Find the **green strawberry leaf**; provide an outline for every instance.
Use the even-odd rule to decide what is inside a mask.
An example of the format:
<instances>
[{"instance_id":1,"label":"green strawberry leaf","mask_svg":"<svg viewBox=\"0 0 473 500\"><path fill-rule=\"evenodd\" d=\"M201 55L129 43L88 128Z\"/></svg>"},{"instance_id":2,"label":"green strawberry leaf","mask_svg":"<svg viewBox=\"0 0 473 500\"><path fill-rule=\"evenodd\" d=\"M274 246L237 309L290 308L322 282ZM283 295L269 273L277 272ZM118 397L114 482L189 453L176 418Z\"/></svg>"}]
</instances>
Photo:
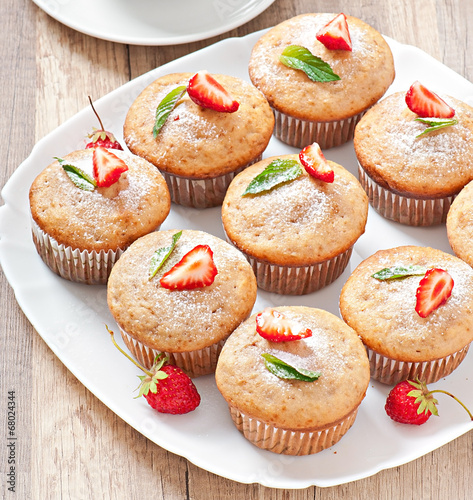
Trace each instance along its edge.
<instances>
[{"instance_id":1,"label":"green strawberry leaf","mask_svg":"<svg viewBox=\"0 0 473 500\"><path fill-rule=\"evenodd\" d=\"M73 183L79 188L88 191L93 191L96 187L96 181L90 176L80 168L76 166L71 164L67 164L64 159L58 157L54 157L59 163L65 171L68 176Z\"/></svg>"},{"instance_id":2,"label":"green strawberry leaf","mask_svg":"<svg viewBox=\"0 0 473 500\"><path fill-rule=\"evenodd\" d=\"M268 191L277 186L288 181L298 178L302 173L302 168L298 161L286 159L275 159L266 168L251 181L242 195L243 196L250 194L257 194L263 192Z\"/></svg>"},{"instance_id":3,"label":"green strawberry leaf","mask_svg":"<svg viewBox=\"0 0 473 500\"><path fill-rule=\"evenodd\" d=\"M178 86L167 94L162 100L158 106L156 112L155 123L153 129L153 134L154 138L156 138L167 119L170 113L174 108L176 104L183 95L186 90L186 86Z\"/></svg>"},{"instance_id":4,"label":"green strawberry leaf","mask_svg":"<svg viewBox=\"0 0 473 500\"><path fill-rule=\"evenodd\" d=\"M410 265L406 266L394 266L389 268L385 268L373 274L372 277L382 281L401 279L412 276L422 276L426 273L427 269L426 267L417 265Z\"/></svg>"},{"instance_id":5,"label":"green strawberry leaf","mask_svg":"<svg viewBox=\"0 0 473 500\"><path fill-rule=\"evenodd\" d=\"M334 73L330 65L317 56L314 56L307 48L297 45L290 45L284 49L279 58L280 62L286 66L293 69L302 70L312 81L325 82L340 80L340 77Z\"/></svg>"},{"instance_id":6,"label":"green strawberry leaf","mask_svg":"<svg viewBox=\"0 0 473 500\"><path fill-rule=\"evenodd\" d=\"M321 376L321 372L316 372L300 368L296 368L288 364L276 357L268 353L263 353L262 356L264 359L266 368L272 373L278 377L284 379L294 379L308 382L312 382L316 380Z\"/></svg>"},{"instance_id":7,"label":"green strawberry leaf","mask_svg":"<svg viewBox=\"0 0 473 500\"><path fill-rule=\"evenodd\" d=\"M149 281L155 276L157 272L162 266L171 254L177 243L177 242L182 234L182 230L173 235L172 242L170 246L161 248L155 251L151 259L149 271Z\"/></svg>"},{"instance_id":8,"label":"green strawberry leaf","mask_svg":"<svg viewBox=\"0 0 473 500\"><path fill-rule=\"evenodd\" d=\"M416 120L429 126L421 133L415 137L420 137L431 132L447 127L452 126L458 123L457 119L432 118L425 118L417 117Z\"/></svg>"}]
</instances>

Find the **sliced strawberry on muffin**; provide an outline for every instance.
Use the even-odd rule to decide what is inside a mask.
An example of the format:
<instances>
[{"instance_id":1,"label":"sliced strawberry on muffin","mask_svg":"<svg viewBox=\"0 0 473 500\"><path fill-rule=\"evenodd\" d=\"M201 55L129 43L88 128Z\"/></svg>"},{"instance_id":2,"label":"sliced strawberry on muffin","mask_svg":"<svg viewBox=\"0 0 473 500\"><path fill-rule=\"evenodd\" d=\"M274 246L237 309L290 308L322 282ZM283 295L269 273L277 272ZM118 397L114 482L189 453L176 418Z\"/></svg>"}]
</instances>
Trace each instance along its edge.
<instances>
[{"instance_id":1,"label":"sliced strawberry on muffin","mask_svg":"<svg viewBox=\"0 0 473 500\"><path fill-rule=\"evenodd\" d=\"M192 101L199 105L216 111L232 113L237 111L239 107L239 103L233 99L226 89L214 78L206 71L202 70L195 74L189 81L187 88L187 92Z\"/></svg>"},{"instance_id":2,"label":"sliced strawberry on muffin","mask_svg":"<svg viewBox=\"0 0 473 500\"><path fill-rule=\"evenodd\" d=\"M121 175L129 169L125 162L110 151L102 147L99 146L94 148L93 157L93 174L98 187L108 187L117 182Z\"/></svg>"},{"instance_id":3,"label":"sliced strawberry on muffin","mask_svg":"<svg viewBox=\"0 0 473 500\"><path fill-rule=\"evenodd\" d=\"M408 108L419 116L424 118L428 117L441 118L452 118L455 114L455 110L436 94L428 89L418 81L415 81L408 90L405 97Z\"/></svg>"},{"instance_id":4,"label":"sliced strawberry on muffin","mask_svg":"<svg viewBox=\"0 0 473 500\"><path fill-rule=\"evenodd\" d=\"M347 21L346 14L340 13L328 23L323 28L317 32L316 37L328 50L343 50L352 51L352 44Z\"/></svg>"},{"instance_id":5,"label":"sliced strawberry on muffin","mask_svg":"<svg viewBox=\"0 0 473 500\"><path fill-rule=\"evenodd\" d=\"M212 284L218 272L213 259L213 253L211 249L208 245L198 245L182 257L180 261L161 277L160 283L164 288L182 290L188 290L208 286Z\"/></svg>"},{"instance_id":6,"label":"sliced strawberry on muffin","mask_svg":"<svg viewBox=\"0 0 473 500\"><path fill-rule=\"evenodd\" d=\"M416 303L415 310L422 318L426 317L441 305L445 303L450 296L454 285L453 279L447 271L435 268L427 271L422 279L416 292Z\"/></svg>"},{"instance_id":7,"label":"sliced strawberry on muffin","mask_svg":"<svg viewBox=\"0 0 473 500\"><path fill-rule=\"evenodd\" d=\"M334 172L322 152L320 147L317 143L313 143L302 150L299 154L299 158L306 171L314 178L330 183L334 182Z\"/></svg>"},{"instance_id":8,"label":"sliced strawberry on muffin","mask_svg":"<svg viewBox=\"0 0 473 500\"><path fill-rule=\"evenodd\" d=\"M283 313L271 308L268 308L256 315L256 331L265 339L275 342L283 342L303 339L312 336L312 332L309 328L305 328L302 324L292 319L287 318Z\"/></svg>"}]
</instances>

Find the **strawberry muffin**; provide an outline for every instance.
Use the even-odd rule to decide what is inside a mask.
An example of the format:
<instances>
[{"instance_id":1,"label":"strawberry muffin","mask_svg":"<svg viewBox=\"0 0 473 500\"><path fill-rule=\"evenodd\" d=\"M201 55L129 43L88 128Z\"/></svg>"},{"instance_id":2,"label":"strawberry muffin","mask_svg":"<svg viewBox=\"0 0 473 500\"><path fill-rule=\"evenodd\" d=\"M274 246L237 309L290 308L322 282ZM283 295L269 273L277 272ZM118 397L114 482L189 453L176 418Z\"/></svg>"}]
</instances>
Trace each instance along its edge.
<instances>
[{"instance_id":1,"label":"strawberry muffin","mask_svg":"<svg viewBox=\"0 0 473 500\"><path fill-rule=\"evenodd\" d=\"M211 75L204 70L194 75L187 73L172 74L161 77L144 89L131 106L124 123L124 137L129 150L153 163L163 174L170 190L172 199L177 204L199 208L221 205L227 187L234 175L254 162L259 160L271 137L274 124L274 117L264 96L249 83L237 78L225 75Z\"/></svg>"},{"instance_id":2,"label":"strawberry muffin","mask_svg":"<svg viewBox=\"0 0 473 500\"><path fill-rule=\"evenodd\" d=\"M230 413L235 425L251 443L263 449L282 454L293 455L305 455L317 453L337 443L354 423L358 409L365 395L370 380L368 359L362 343L355 332L339 318L323 310L306 307L278 307L265 310L250 317L235 330L226 343L221 353L215 374L217 386L229 406Z\"/></svg>"},{"instance_id":3,"label":"strawberry muffin","mask_svg":"<svg viewBox=\"0 0 473 500\"><path fill-rule=\"evenodd\" d=\"M469 182L460 192L453 202L449 210L447 217L446 224L448 240L456 256L457 256L473 267L473 250L471 246L471 241L473 241L473 182Z\"/></svg>"},{"instance_id":4,"label":"strawberry muffin","mask_svg":"<svg viewBox=\"0 0 473 500\"><path fill-rule=\"evenodd\" d=\"M53 272L68 280L90 284L105 284L112 267L123 251L136 239L159 228L169 213L171 204L168 188L161 174L146 160L122 151L98 147L76 151L57 159L37 176L30 189L29 198L32 220L33 241L40 256Z\"/></svg>"},{"instance_id":5,"label":"strawberry muffin","mask_svg":"<svg viewBox=\"0 0 473 500\"><path fill-rule=\"evenodd\" d=\"M380 101L362 118L355 130L354 145L359 164L359 179L369 197L371 205L385 218L408 225L427 226L444 223L452 200L473 177L473 108L454 97L435 94L419 82L414 82L407 92L397 92Z\"/></svg>"},{"instance_id":6,"label":"strawberry muffin","mask_svg":"<svg viewBox=\"0 0 473 500\"><path fill-rule=\"evenodd\" d=\"M466 263L454 256L433 248L409 246L379 251L359 264L342 288L340 299L340 311L343 318L359 335L366 347L370 359L371 377L383 383L393 385L405 379L420 380L430 383L448 375L459 366L465 357L473 337L473 270Z\"/></svg>"},{"instance_id":7,"label":"strawberry muffin","mask_svg":"<svg viewBox=\"0 0 473 500\"><path fill-rule=\"evenodd\" d=\"M297 154L267 158L245 170L232 181L222 206L222 221L228 240L246 255L252 266L257 278L258 286L267 291L283 294L296 295L311 293L331 283L343 272L349 261L353 246L364 231L368 212L368 201L365 193L356 178L341 166L324 158L318 145L314 144ZM268 179L276 182L273 186Z\"/></svg>"},{"instance_id":8,"label":"strawberry muffin","mask_svg":"<svg viewBox=\"0 0 473 500\"><path fill-rule=\"evenodd\" d=\"M107 298L110 310L120 329L124 342L138 361L149 369L158 354L165 353L170 363L178 366L192 377L214 372L218 356L225 341L235 328L250 314L256 299L256 280L251 268L243 255L223 240L201 231L189 230L177 231L169 230L155 232L141 238L131 245L114 267L108 281Z\"/></svg>"},{"instance_id":9,"label":"strawberry muffin","mask_svg":"<svg viewBox=\"0 0 473 500\"><path fill-rule=\"evenodd\" d=\"M341 145L352 138L355 126L365 111L382 97L393 81L395 75L394 62L390 48L384 39L373 27L354 17L327 13L312 13L300 15L279 24L263 35L253 48L249 64L249 75L254 85L264 94L274 111L276 120L274 134L279 139L292 146L302 148L317 141L323 149Z\"/></svg>"}]
</instances>

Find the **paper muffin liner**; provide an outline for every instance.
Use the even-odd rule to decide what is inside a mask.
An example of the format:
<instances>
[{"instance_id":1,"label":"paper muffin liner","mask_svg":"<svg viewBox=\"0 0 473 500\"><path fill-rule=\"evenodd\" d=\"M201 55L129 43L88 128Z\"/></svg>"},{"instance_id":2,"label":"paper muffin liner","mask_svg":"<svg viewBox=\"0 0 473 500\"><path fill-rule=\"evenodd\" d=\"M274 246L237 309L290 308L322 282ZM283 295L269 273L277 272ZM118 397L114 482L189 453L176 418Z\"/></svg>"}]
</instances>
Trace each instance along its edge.
<instances>
[{"instance_id":1,"label":"paper muffin liner","mask_svg":"<svg viewBox=\"0 0 473 500\"><path fill-rule=\"evenodd\" d=\"M359 164L359 179L362 186L368 195L370 204L381 215L386 218L406 225L415 226L428 226L441 224L445 223L450 206L456 196L450 196L442 198L428 199L421 199L403 196L393 192L381 186L372 179Z\"/></svg>"},{"instance_id":2,"label":"paper muffin liner","mask_svg":"<svg viewBox=\"0 0 473 500\"><path fill-rule=\"evenodd\" d=\"M313 265L296 267L276 265L263 261L257 259L242 252L250 263L256 277L258 287L269 292L285 295L302 295L314 292L328 285L337 279L347 267L352 253L353 247L349 247L346 251L331 259ZM233 243L227 234L226 237L227 241L231 244Z\"/></svg>"},{"instance_id":3,"label":"paper muffin liner","mask_svg":"<svg viewBox=\"0 0 473 500\"><path fill-rule=\"evenodd\" d=\"M435 382L453 372L461 363L464 359L469 349L469 344L462 349L446 357L424 362L405 362L391 359L380 354L366 347L370 365L370 370L371 378L387 385L394 385L407 379L412 380L418 379L428 384Z\"/></svg>"},{"instance_id":4,"label":"paper muffin liner","mask_svg":"<svg viewBox=\"0 0 473 500\"><path fill-rule=\"evenodd\" d=\"M113 265L123 253L122 249L97 252L77 249L59 243L40 228L34 220L32 220L32 235L35 246L39 255L46 264L53 272L66 279L75 282L90 284L106 284Z\"/></svg>"},{"instance_id":5,"label":"paper muffin liner","mask_svg":"<svg viewBox=\"0 0 473 500\"><path fill-rule=\"evenodd\" d=\"M196 208L208 208L221 205L225 196L228 187L235 176L249 166L261 160L262 155L260 155L249 163L232 172L228 173L224 175L205 179L195 179L178 176L161 170L160 171L167 183L170 193L172 202L184 206Z\"/></svg>"},{"instance_id":6,"label":"paper muffin liner","mask_svg":"<svg viewBox=\"0 0 473 500\"><path fill-rule=\"evenodd\" d=\"M350 428L353 424L356 418L358 408L354 409L351 413L340 422L321 430L316 430L312 431L308 430L301 431L279 428L243 414L240 410L229 404L230 413L233 421L238 430L243 434L245 438L257 447L280 454L291 455L308 455L317 453L336 444Z\"/></svg>"},{"instance_id":7,"label":"paper muffin liner","mask_svg":"<svg viewBox=\"0 0 473 500\"><path fill-rule=\"evenodd\" d=\"M342 145L353 138L356 125L365 113L366 110L358 114L343 120L327 122L308 121L292 117L281 112L273 108L275 119L275 126L273 132L274 137L289 145L301 149L316 141L323 150Z\"/></svg>"},{"instance_id":8,"label":"paper muffin liner","mask_svg":"<svg viewBox=\"0 0 473 500\"><path fill-rule=\"evenodd\" d=\"M131 353L145 368L150 369L154 364L156 357L163 354L169 358L168 362L179 367L191 377L196 377L209 374L214 373L217 364L218 358L225 342L225 339L211 345L202 349L186 352L172 352L156 350L145 345L128 334L120 328L120 333L125 344Z\"/></svg>"}]
</instances>

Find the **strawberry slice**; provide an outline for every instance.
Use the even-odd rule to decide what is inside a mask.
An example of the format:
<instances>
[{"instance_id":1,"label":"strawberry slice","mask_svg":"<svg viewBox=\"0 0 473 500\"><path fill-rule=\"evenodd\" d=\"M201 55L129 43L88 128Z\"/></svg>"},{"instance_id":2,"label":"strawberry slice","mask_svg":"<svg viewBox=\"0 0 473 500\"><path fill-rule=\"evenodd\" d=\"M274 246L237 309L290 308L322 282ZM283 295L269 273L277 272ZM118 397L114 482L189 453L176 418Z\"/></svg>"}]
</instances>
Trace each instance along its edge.
<instances>
[{"instance_id":1,"label":"strawberry slice","mask_svg":"<svg viewBox=\"0 0 473 500\"><path fill-rule=\"evenodd\" d=\"M408 107L412 112L423 118L431 117L440 118L452 118L455 114L455 110L436 94L428 89L418 81L416 81L411 86L406 93L405 100Z\"/></svg>"},{"instance_id":2,"label":"strawberry slice","mask_svg":"<svg viewBox=\"0 0 473 500\"><path fill-rule=\"evenodd\" d=\"M346 14L340 13L322 28L318 32L316 35L317 40L321 42L328 50L341 50L352 51L352 44L347 21Z\"/></svg>"},{"instance_id":3,"label":"strawberry slice","mask_svg":"<svg viewBox=\"0 0 473 500\"><path fill-rule=\"evenodd\" d=\"M301 163L309 174L315 178L331 184L334 180L334 172L322 152L319 144L314 142L314 143L304 148L299 154L299 158Z\"/></svg>"},{"instance_id":4,"label":"strawberry slice","mask_svg":"<svg viewBox=\"0 0 473 500\"><path fill-rule=\"evenodd\" d=\"M213 283L218 272L213 259L213 253L211 249L208 245L198 245L184 255L180 261L161 277L160 284L165 288L175 290L187 290L209 286Z\"/></svg>"},{"instance_id":5,"label":"strawberry slice","mask_svg":"<svg viewBox=\"0 0 473 500\"><path fill-rule=\"evenodd\" d=\"M256 315L256 331L265 339L275 342L280 342L298 340L312 336L312 332L309 328L304 328L301 324L294 320L289 319L282 313L271 308L268 308Z\"/></svg>"},{"instance_id":6,"label":"strawberry slice","mask_svg":"<svg viewBox=\"0 0 473 500\"><path fill-rule=\"evenodd\" d=\"M420 317L425 318L433 311L446 302L450 296L454 285L454 282L449 273L444 270L435 268L436 269L429 269L420 282L416 294L416 298L417 300L415 308Z\"/></svg>"},{"instance_id":7,"label":"strawberry slice","mask_svg":"<svg viewBox=\"0 0 473 500\"><path fill-rule=\"evenodd\" d=\"M206 71L202 70L195 74L189 81L187 88L187 92L191 100L198 105L207 108L217 111L232 113L237 111L239 107L239 103L233 99L227 91Z\"/></svg>"},{"instance_id":8,"label":"strawberry slice","mask_svg":"<svg viewBox=\"0 0 473 500\"><path fill-rule=\"evenodd\" d=\"M93 151L93 175L98 187L108 187L118 181L122 173L128 170L128 167L125 162L110 151L100 146L96 146Z\"/></svg>"}]
</instances>

